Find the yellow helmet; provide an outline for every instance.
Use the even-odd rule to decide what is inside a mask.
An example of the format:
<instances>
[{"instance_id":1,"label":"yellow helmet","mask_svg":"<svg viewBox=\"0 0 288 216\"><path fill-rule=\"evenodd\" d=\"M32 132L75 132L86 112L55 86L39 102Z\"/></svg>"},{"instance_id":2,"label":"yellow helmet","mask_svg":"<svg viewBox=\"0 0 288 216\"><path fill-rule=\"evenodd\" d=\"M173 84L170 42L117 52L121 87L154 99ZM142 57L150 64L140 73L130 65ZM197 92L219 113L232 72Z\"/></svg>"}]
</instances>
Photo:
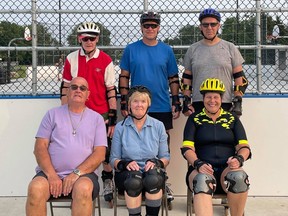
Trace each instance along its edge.
<instances>
[{"instance_id":1,"label":"yellow helmet","mask_svg":"<svg viewBox=\"0 0 288 216\"><path fill-rule=\"evenodd\" d=\"M225 86L222 81L216 78L209 78L205 80L204 80L201 85L200 88L200 93L203 94L207 93L208 92L216 92L222 94L225 92Z\"/></svg>"}]
</instances>

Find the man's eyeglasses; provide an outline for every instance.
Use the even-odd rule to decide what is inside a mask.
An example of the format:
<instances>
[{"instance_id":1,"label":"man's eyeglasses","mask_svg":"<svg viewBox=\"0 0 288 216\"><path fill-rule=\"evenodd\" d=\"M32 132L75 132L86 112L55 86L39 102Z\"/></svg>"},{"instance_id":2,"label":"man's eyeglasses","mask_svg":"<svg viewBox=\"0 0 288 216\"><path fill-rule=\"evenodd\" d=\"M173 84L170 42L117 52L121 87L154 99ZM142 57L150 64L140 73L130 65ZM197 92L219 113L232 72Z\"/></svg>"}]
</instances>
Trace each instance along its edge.
<instances>
[{"instance_id":1,"label":"man's eyeglasses","mask_svg":"<svg viewBox=\"0 0 288 216\"><path fill-rule=\"evenodd\" d=\"M142 24L142 25L145 29L149 29L151 27L153 29L157 28L158 26L158 24Z\"/></svg>"},{"instance_id":2,"label":"man's eyeglasses","mask_svg":"<svg viewBox=\"0 0 288 216\"><path fill-rule=\"evenodd\" d=\"M208 28L210 24L211 27L216 27L218 24L218 22L214 22L216 23L201 23L201 26L205 27L203 28Z\"/></svg>"},{"instance_id":3,"label":"man's eyeglasses","mask_svg":"<svg viewBox=\"0 0 288 216\"><path fill-rule=\"evenodd\" d=\"M75 84L72 84L70 87L70 89L74 91L78 89L79 87L80 91L84 92L88 90L88 88L87 87L83 85L79 86Z\"/></svg>"},{"instance_id":4,"label":"man's eyeglasses","mask_svg":"<svg viewBox=\"0 0 288 216\"><path fill-rule=\"evenodd\" d=\"M82 41L87 42L89 40L92 42L96 40L96 37L86 37L82 38Z\"/></svg>"}]
</instances>

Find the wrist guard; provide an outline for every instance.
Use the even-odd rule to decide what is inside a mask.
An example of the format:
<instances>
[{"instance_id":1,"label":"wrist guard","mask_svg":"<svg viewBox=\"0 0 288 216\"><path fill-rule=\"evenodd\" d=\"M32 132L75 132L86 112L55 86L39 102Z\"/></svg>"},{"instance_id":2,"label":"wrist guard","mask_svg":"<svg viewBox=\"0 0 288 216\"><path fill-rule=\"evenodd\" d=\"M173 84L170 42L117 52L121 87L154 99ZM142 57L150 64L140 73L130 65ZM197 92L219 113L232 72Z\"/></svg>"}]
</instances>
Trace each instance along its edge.
<instances>
[{"instance_id":1,"label":"wrist guard","mask_svg":"<svg viewBox=\"0 0 288 216\"><path fill-rule=\"evenodd\" d=\"M240 96L235 96L233 100L232 101L232 106L230 110L230 112L234 113L238 116L241 116L242 114L242 97Z\"/></svg>"},{"instance_id":2,"label":"wrist guard","mask_svg":"<svg viewBox=\"0 0 288 216\"><path fill-rule=\"evenodd\" d=\"M108 126L115 126L117 122L117 110L115 109L110 109L108 113Z\"/></svg>"},{"instance_id":3,"label":"wrist guard","mask_svg":"<svg viewBox=\"0 0 288 216\"><path fill-rule=\"evenodd\" d=\"M191 106L191 97L190 97L186 95L184 95L183 104L183 108L182 112L183 114L190 110L189 107L190 104Z\"/></svg>"},{"instance_id":4,"label":"wrist guard","mask_svg":"<svg viewBox=\"0 0 288 216\"><path fill-rule=\"evenodd\" d=\"M241 155L236 155L232 157L236 159L237 159L240 165L238 166L241 167L242 167L244 162L244 157Z\"/></svg>"},{"instance_id":5,"label":"wrist guard","mask_svg":"<svg viewBox=\"0 0 288 216\"><path fill-rule=\"evenodd\" d=\"M158 159L152 158L154 159L150 159L145 162L147 163L149 161L155 164L156 167L160 168L164 168L164 163L159 159Z\"/></svg>"},{"instance_id":6,"label":"wrist guard","mask_svg":"<svg viewBox=\"0 0 288 216\"><path fill-rule=\"evenodd\" d=\"M131 162L133 161L120 160L117 165L117 169L120 171L124 171L127 170L127 167L130 162Z\"/></svg>"},{"instance_id":7,"label":"wrist guard","mask_svg":"<svg viewBox=\"0 0 288 216\"><path fill-rule=\"evenodd\" d=\"M120 103L122 112L123 111L128 111L127 96L128 95L121 95L121 102Z\"/></svg>"},{"instance_id":8,"label":"wrist guard","mask_svg":"<svg viewBox=\"0 0 288 216\"><path fill-rule=\"evenodd\" d=\"M205 164L207 164L199 159L198 159L194 161L193 166L199 173L199 171L200 167L204 165Z\"/></svg>"},{"instance_id":9,"label":"wrist guard","mask_svg":"<svg viewBox=\"0 0 288 216\"><path fill-rule=\"evenodd\" d=\"M175 106L175 112L180 112L182 109L180 100L178 95L172 95L172 105Z\"/></svg>"}]
</instances>

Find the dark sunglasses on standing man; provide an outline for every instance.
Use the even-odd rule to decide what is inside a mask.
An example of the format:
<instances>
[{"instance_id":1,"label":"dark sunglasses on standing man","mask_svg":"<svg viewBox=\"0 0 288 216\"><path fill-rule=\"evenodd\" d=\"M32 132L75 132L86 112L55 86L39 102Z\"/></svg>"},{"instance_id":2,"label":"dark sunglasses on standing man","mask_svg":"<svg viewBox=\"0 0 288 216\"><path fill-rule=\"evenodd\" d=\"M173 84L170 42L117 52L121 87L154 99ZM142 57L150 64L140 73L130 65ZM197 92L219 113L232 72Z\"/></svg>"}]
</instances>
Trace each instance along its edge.
<instances>
[{"instance_id":1,"label":"dark sunglasses on standing man","mask_svg":"<svg viewBox=\"0 0 288 216\"><path fill-rule=\"evenodd\" d=\"M210 24L211 27L216 27L218 24L218 22L214 22L216 23L201 23L201 26L205 27L203 28L208 28Z\"/></svg>"},{"instance_id":2,"label":"dark sunglasses on standing man","mask_svg":"<svg viewBox=\"0 0 288 216\"><path fill-rule=\"evenodd\" d=\"M92 42L96 40L96 37L86 37L82 38L82 41L87 42L89 40Z\"/></svg>"},{"instance_id":3,"label":"dark sunglasses on standing man","mask_svg":"<svg viewBox=\"0 0 288 216\"><path fill-rule=\"evenodd\" d=\"M151 27L153 29L157 28L158 26L158 24L142 24L142 25L145 29L149 29Z\"/></svg>"}]
</instances>

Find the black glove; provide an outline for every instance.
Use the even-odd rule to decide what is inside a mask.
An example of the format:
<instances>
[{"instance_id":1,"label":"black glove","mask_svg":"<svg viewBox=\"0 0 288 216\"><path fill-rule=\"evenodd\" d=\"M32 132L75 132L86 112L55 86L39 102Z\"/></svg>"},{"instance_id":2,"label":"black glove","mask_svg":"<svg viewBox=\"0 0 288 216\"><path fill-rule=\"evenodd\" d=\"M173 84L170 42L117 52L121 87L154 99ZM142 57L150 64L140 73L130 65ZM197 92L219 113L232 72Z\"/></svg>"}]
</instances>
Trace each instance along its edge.
<instances>
[{"instance_id":1,"label":"black glove","mask_svg":"<svg viewBox=\"0 0 288 216\"><path fill-rule=\"evenodd\" d=\"M121 95L121 102L120 103L122 112L123 111L128 111L128 110L127 95Z\"/></svg>"},{"instance_id":2,"label":"black glove","mask_svg":"<svg viewBox=\"0 0 288 216\"><path fill-rule=\"evenodd\" d=\"M189 105L191 105L191 97L190 97L186 95L184 95L183 104L183 108L182 112L183 114L190 110L191 111L189 108Z\"/></svg>"},{"instance_id":3,"label":"black glove","mask_svg":"<svg viewBox=\"0 0 288 216\"><path fill-rule=\"evenodd\" d=\"M175 112L180 112L182 109L180 100L178 95L172 95L172 105L175 106Z\"/></svg>"},{"instance_id":4,"label":"black glove","mask_svg":"<svg viewBox=\"0 0 288 216\"><path fill-rule=\"evenodd\" d=\"M149 161L155 164L156 167L160 168L164 168L164 164L160 159L152 158L154 159L150 159L145 162L147 163Z\"/></svg>"},{"instance_id":5,"label":"black glove","mask_svg":"<svg viewBox=\"0 0 288 216\"><path fill-rule=\"evenodd\" d=\"M124 171L128 169L127 168L128 164L132 162L133 161L120 160L117 165L117 169L120 171Z\"/></svg>"},{"instance_id":6,"label":"black glove","mask_svg":"<svg viewBox=\"0 0 288 216\"><path fill-rule=\"evenodd\" d=\"M232 101L232 106L230 110L231 113L235 113L237 116L241 116L242 114L242 97L240 96L235 96L233 100Z\"/></svg>"},{"instance_id":7,"label":"black glove","mask_svg":"<svg viewBox=\"0 0 288 216\"><path fill-rule=\"evenodd\" d=\"M200 167L204 165L204 164L208 164L207 163L202 161L203 160L198 159L194 161L193 166L193 167L199 172Z\"/></svg>"},{"instance_id":8,"label":"black glove","mask_svg":"<svg viewBox=\"0 0 288 216\"><path fill-rule=\"evenodd\" d=\"M117 110L115 109L110 109L108 113L108 126L115 126L117 122Z\"/></svg>"},{"instance_id":9,"label":"black glove","mask_svg":"<svg viewBox=\"0 0 288 216\"><path fill-rule=\"evenodd\" d=\"M244 162L244 157L241 155L237 155L233 156L234 159L235 157L238 161L240 165L238 166L241 167L242 167Z\"/></svg>"}]
</instances>

